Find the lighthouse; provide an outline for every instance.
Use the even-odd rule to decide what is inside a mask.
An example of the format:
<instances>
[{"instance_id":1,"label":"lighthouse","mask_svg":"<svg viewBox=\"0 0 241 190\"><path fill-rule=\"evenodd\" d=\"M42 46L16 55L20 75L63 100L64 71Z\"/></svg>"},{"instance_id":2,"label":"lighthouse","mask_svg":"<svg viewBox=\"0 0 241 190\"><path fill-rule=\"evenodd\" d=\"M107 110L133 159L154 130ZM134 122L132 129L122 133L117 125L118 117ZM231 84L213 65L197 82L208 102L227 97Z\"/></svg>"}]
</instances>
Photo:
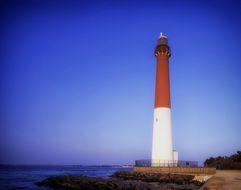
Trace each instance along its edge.
<instances>
[{"instance_id":1,"label":"lighthouse","mask_svg":"<svg viewBox=\"0 0 241 190\"><path fill-rule=\"evenodd\" d=\"M152 157L151 162L152 166L174 166L177 164L178 156L177 152L173 151L172 128L171 110L170 91L169 68L169 57L171 56L171 52L170 48L168 44L168 38L161 33L158 39L157 45L155 49L156 65L156 79L155 92L154 113L153 128L152 151Z\"/></svg>"}]
</instances>

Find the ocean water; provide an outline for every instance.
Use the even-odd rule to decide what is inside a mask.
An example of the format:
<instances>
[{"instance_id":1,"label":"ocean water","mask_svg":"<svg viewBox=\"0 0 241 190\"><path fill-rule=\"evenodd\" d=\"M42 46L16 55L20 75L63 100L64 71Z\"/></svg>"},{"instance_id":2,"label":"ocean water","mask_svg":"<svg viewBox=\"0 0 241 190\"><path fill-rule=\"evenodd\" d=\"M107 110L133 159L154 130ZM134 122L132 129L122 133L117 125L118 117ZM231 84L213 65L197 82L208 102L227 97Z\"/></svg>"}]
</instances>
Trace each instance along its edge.
<instances>
[{"instance_id":1,"label":"ocean water","mask_svg":"<svg viewBox=\"0 0 241 190\"><path fill-rule=\"evenodd\" d=\"M79 175L83 175L97 177L101 177L105 178L110 176L112 174L117 171L131 171L132 169L131 167L113 166L82 166L78 165L70 166L71 165L65 166L45 166L27 165L21 166L19 165L15 166L0 166L0 189L7 190L46 190L49 188L35 186L35 183L44 179L50 176L63 175L70 174Z\"/></svg>"}]
</instances>

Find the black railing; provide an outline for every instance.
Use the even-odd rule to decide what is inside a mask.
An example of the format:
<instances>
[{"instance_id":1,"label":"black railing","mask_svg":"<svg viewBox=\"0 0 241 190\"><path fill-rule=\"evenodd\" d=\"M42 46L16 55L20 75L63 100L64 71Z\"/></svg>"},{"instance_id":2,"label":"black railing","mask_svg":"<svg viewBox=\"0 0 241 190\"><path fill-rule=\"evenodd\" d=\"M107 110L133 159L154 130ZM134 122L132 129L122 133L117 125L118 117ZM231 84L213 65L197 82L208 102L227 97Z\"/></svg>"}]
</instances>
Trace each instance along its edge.
<instances>
[{"instance_id":1,"label":"black railing","mask_svg":"<svg viewBox=\"0 0 241 190\"><path fill-rule=\"evenodd\" d=\"M198 167L198 162L196 161L183 161L167 160L158 160L146 159L144 160L136 160L135 162L135 166L142 167Z\"/></svg>"}]
</instances>

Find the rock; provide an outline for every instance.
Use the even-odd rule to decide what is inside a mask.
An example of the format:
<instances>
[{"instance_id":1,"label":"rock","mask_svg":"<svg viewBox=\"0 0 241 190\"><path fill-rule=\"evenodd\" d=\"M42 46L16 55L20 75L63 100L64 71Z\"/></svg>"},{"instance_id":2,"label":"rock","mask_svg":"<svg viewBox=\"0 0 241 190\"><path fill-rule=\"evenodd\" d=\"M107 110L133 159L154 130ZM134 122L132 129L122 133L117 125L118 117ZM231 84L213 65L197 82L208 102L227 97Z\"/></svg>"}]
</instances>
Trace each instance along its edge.
<instances>
[{"instance_id":1,"label":"rock","mask_svg":"<svg viewBox=\"0 0 241 190\"><path fill-rule=\"evenodd\" d=\"M172 174L154 173L148 173L130 172L116 172L110 177L114 177L126 180L139 180L147 182L154 182L167 183L186 184L190 183L194 178L196 176L192 175L186 175Z\"/></svg>"},{"instance_id":2,"label":"rock","mask_svg":"<svg viewBox=\"0 0 241 190\"><path fill-rule=\"evenodd\" d=\"M77 189L86 190L156 190L160 189L165 190L169 189L176 190L196 190L200 188L201 184L197 184L194 180L193 182L194 176L190 175L165 174L142 173L133 172L115 172L111 177L106 179L94 177L90 177L78 175L70 175L49 177L42 181L37 183L38 186L45 186L50 187L54 189L62 189L79 190Z\"/></svg>"},{"instance_id":3,"label":"rock","mask_svg":"<svg viewBox=\"0 0 241 190\"><path fill-rule=\"evenodd\" d=\"M204 183L213 176L209 175L204 176L202 175L198 176L198 175L194 177L193 181L195 181L199 182Z\"/></svg>"}]
</instances>

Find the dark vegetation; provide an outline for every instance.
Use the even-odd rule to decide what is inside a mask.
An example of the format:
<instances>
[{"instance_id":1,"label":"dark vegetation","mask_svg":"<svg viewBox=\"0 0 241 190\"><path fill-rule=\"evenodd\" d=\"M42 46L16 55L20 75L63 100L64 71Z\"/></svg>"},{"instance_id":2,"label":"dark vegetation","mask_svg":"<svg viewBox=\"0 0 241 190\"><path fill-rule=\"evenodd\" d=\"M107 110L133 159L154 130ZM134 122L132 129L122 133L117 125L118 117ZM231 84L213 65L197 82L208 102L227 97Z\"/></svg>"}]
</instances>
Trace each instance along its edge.
<instances>
[{"instance_id":1,"label":"dark vegetation","mask_svg":"<svg viewBox=\"0 0 241 190\"><path fill-rule=\"evenodd\" d=\"M209 167L216 167L216 169L241 169L241 151L237 151L237 153L232 155L228 157L227 156L221 157L222 156L214 157L216 158L211 157L206 160L205 159L204 166Z\"/></svg>"},{"instance_id":2,"label":"dark vegetation","mask_svg":"<svg viewBox=\"0 0 241 190\"><path fill-rule=\"evenodd\" d=\"M194 177L194 175L186 175L174 174L166 173L168 174L158 173L148 173L130 172L115 172L111 177L119 178L125 180L139 180L147 182L153 182L168 183L183 184L187 184L191 182Z\"/></svg>"},{"instance_id":3,"label":"dark vegetation","mask_svg":"<svg viewBox=\"0 0 241 190\"><path fill-rule=\"evenodd\" d=\"M81 176L72 175L60 176L49 177L42 181L37 183L38 186L45 186L50 187L54 189L64 189L77 190L81 189L86 190L156 190L161 189L165 190L169 189L176 190L198 190L203 183L191 180L195 177L192 175L188 175L166 174L152 174L148 173L126 172L115 172L111 177L106 179L93 177Z\"/></svg>"}]
</instances>

